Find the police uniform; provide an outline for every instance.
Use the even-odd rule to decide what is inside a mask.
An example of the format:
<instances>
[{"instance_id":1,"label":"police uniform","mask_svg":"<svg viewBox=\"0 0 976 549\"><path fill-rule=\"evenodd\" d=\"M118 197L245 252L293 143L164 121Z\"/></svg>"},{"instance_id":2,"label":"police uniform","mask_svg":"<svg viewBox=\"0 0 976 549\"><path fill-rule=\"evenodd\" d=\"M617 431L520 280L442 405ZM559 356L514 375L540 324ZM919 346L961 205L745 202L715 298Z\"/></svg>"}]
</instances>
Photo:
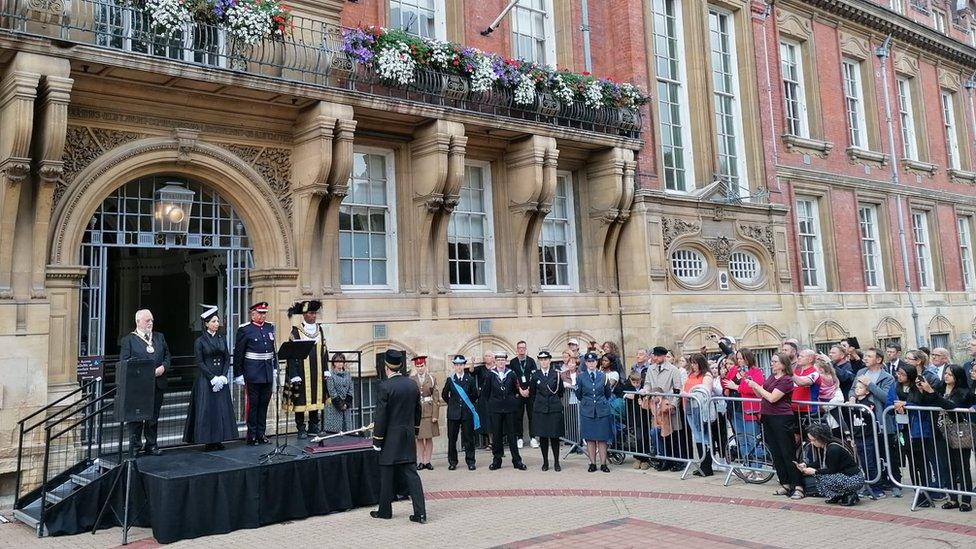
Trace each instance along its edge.
<instances>
[{"instance_id":1,"label":"police uniform","mask_svg":"<svg viewBox=\"0 0 976 549\"><path fill-rule=\"evenodd\" d=\"M542 470L548 470L549 466L548 451L551 446L554 463L554 469L560 472L559 453L560 440L564 435L564 419L562 399L565 389L559 374L550 364L546 372L541 368L534 370L528 384L531 392L534 433L539 439L543 460ZM547 351L540 351L537 358L541 360L551 360L551 354Z\"/></svg>"},{"instance_id":2,"label":"police uniform","mask_svg":"<svg viewBox=\"0 0 976 549\"><path fill-rule=\"evenodd\" d=\"M299 326L292 326L289 341L315 341L315 347L304 360L291 359L287 360L285 383L283 390L283 409L287 412L294 412L299 439L307 438L307 433L318 434L320 425L320 411L324 409L328 393L325 379L328 375L328 351L322 326L318 323L308 324L303 319ZM321 302L317 300L296 302L288 311L289 317L297 314L316 313L321 309ZM306 413L308 417L308 428L306 429Z\"/></svg>"},{"instance_id":3,"label":"police uniform","mask_svg":"<svg viewBox=\"0 0 976 549\"><path fill-rule=\"evenodd\" d=\"M252 321L238 327L235 340L234 361L234 371L237 383L244 382L246 391L247 427L247 444L269 443L266 436L267 420L267 412L271 399L277 373L277 361L274 325L269 322L257 323ZM251 313L268 313L268 302L259 302L250 307Z\"/></svg>"},{"instance_id":4,"label":"police uniform","mask_svg":"<svg viewBox=\"0 0 976 549\"><path fill-rule=\"evenodd\" d=\"M426 523L426 513L422 482L416 470L416 454L415 437L419 429L422 414L419 389L416 382L403 374L404 356L400 351L387 350L384 357L387 368L392 371L391 376L380 384L374 414L374 428L373 443L379 450L380 491L378 509L369 513L373 518L392 519L392 502L398 485L406 485L413 506L414 514L410 516L410 521Z\"/></svg>"},{"instance_id":5,"label":"police uniform","mask_svg":"<svg viewBox=\"0 0 976 549\"><path fill-rule=\"evenodd\" d=\"M507 439L513 465L516 469L525 470L517 445L516 430L516 414L518 410L518 381L514 372L506 367L503 371L493 370L486 370L482 373L487 402L487 407L491 420L493 461L489 468L496 471L501 465L503 450L503 441ZM496 355L496 359L500 358L504 359L508 356L501 353Z\"/></svg>"}]
</instances>

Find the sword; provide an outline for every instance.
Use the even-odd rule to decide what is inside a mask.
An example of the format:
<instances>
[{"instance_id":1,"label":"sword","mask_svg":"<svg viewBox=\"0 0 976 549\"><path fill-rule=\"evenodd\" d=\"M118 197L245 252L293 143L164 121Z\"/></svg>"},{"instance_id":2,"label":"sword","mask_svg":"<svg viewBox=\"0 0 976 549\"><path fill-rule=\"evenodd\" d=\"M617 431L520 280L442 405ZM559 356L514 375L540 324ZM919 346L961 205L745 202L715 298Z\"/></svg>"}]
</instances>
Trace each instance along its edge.
<instances>
[{"instance_id":1,"label":"sword","mask_svg":"<svg viewBox=\"0 0 976 549\"><path fill-rule=\"evenodd\" d=\"M321 436L317 436L310 439L310 443L317 443L322 441L328 439L351 434L365 431L373 429L374 423L370 423L369 425L356 429L338 433Z\"/></svg>"}]
</instances>

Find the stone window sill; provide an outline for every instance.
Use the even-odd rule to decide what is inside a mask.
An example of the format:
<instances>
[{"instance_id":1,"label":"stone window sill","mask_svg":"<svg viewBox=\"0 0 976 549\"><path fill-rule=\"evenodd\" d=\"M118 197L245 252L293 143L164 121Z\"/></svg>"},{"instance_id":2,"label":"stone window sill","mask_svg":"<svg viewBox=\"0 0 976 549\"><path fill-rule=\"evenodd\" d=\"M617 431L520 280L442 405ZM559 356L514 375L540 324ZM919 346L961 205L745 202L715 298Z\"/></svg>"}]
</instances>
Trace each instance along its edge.
<instances>
[{"instance_id":1,"label":"stone window sill","mask_svg":"<svg viewBox=\"0 0 976 549\"><path fill-rule=\"evenodd\" d=\"M906 158L902 158L901 162L905 170L918 174L930 176L934 175L937 170L937 165L930 163Z\"/></svg>"},{"instance_id":2,"label":"stone window sill","mask_svg":"<svg viewBox=\"0 0 976 549\"><path fill-rule=\"evenodd\" d=\"M785 134L782 137L788 151L807 154L814 154L822 158L826 157L833 148L833 143L812 138L808 138Z\"/></svg>"},{"instance_id":3,"label":"stone window sill","mask_svg":"<svg viewBox=\"0 0 976 549\"><path fill-rule=\"evenodd\" d=\"M847 156L851 159L852 163L859 163L871 166L879 167L883 167L887 165L889 161L889 157L887 154L855 147L848 147L846 150Z\"/></svg>"},{"instance_id":4,"label":"stone window sill","mask_svg":"<svg viewBox=\"0 0 976 549\"><path fill-rule=\"evenodd\" d=\"M976 183L976 172L969 171L958 169L949 169L947 172L951 180L955 183L959 183L972 184Z\"/></svg>"}]
</instances>

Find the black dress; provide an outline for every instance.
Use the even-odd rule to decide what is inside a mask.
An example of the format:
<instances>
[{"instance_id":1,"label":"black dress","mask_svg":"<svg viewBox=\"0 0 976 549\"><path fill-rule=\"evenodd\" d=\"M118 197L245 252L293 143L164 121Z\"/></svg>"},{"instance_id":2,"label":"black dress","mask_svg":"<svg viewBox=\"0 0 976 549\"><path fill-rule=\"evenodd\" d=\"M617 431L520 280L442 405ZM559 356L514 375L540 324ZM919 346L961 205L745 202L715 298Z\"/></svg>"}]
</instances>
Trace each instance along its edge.
<instances>
[{"instance_id":1,"label":"black dress","mask_svg":"<svg viewBox=\"0 0 976 549\"><path fill-rule=\"evenodd\" d=\"M212 444L235 439L239 436L230 393L232 379L218 392L214 392L210 380L217 376L228 376L229 358L225 336L219 333L212 336L206 331L195 341L194 348L198 373L192 388L190 405L183 437L184 442L191 444Z\"/></svg>"},{"instance_id":2,"label":"black dress","mask_svg":"<svg viewBox=\"0 0 976 549\"><path fill-rule=\"evenodd\" d=\"M533 414L533 419L536 436L546 438L560 438L564 435L565 425L564 420L562 398L564 391L564 386L558 372L551 367L545 375L541 369L534 370L530 379L530 390L532 394Z\"/></svg>"}]
</instances>

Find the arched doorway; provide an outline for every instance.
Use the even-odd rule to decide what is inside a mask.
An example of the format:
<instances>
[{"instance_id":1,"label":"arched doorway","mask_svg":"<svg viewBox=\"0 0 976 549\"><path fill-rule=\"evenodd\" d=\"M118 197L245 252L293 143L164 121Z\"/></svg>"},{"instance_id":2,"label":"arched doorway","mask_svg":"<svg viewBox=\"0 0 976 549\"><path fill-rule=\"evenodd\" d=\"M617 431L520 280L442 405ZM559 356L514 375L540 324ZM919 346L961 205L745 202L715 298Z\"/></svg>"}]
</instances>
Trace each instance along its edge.
<instances>
[{"instance_id":1,"label":"arched doorway","mask_svg":"<svg viewBox=\"0 0 976 549\"><path fill-rule=\"evenodd\" d=\"M120 187L104 199L91 218L82 239L81 260L87 271L80 291L79 356L112 356L118 354L118 339L133 329L133 312L141 308L153 309L157 329L166 334L173 357L189 357L193 355L192 343L201 329L199 320L200 304L218 305L229 332L245 319L250 290L248 272L253 266L252 251L243 222L232 206L202 183L179 176L155 175L136 179ZM153 220L156 191L169 184L178 184L193 193L187 233L154 233Z\"/></svg>"}]
</instances>

